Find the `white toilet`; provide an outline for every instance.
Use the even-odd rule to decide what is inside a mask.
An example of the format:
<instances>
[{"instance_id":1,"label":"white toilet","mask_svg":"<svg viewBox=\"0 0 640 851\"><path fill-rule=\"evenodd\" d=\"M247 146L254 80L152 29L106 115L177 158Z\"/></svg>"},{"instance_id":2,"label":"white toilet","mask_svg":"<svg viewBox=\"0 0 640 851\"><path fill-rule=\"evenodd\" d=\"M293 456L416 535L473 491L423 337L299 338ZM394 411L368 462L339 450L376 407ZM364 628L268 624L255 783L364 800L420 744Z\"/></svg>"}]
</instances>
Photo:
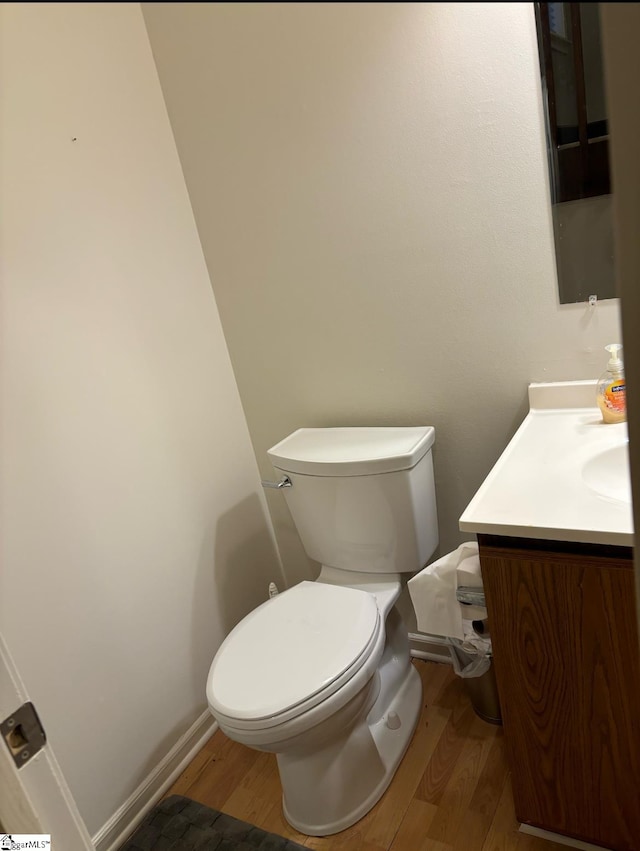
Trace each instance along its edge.
<instances>
[{"instance_id":1,"label":"white toilet","mask_svg":"<svg viewBox=\"0 0 640 851\"><path fill-rule=\"evenodd\" d=\"M316 582L303 582L273 597L246 616L223 642L211 665L206 690L210 710L229 738L260 750L276 753L283 793L283 807L286 820L301 833L320 836L342 831L363 817L385 792L411 740L422 706L421 680L410 662L407 632L395 604L402 590L402 574L412 574L424 566L438 544L436 507L431 449L434 439L433 427L299 429L267 452L275 468L283 473L282 490L307 554L323 566Z\"/></svg>"}]
</instances>

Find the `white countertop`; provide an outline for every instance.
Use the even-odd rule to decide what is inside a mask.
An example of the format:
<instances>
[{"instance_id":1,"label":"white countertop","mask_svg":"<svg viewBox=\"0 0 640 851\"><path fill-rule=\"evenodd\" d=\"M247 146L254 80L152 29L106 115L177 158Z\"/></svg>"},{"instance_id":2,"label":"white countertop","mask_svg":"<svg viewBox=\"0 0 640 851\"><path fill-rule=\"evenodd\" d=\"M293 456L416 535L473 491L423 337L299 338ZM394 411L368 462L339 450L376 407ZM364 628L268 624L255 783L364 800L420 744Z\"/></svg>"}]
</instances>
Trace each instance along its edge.
<instances>
[{"instance_id":1,"label":"white countertop","mask_svg":"<svg viewBox=\"0 0 640 851\"><path fill-rule=\"evenodd\" d=\"M459 525L462 531L517 537L629 546L633 546L633 522L628 474L628 439L627 424L604 424L599 410L595 404L596 380L547 384L531 384L529 390L530 412L461 516ZM608 486L609 474L622 469L623 475L612 479L613 487ZM609 459L623 460L623 464L611 464ZM598 466L595 480L592 474L595 462Z\"/></svg>"}]
</instances>

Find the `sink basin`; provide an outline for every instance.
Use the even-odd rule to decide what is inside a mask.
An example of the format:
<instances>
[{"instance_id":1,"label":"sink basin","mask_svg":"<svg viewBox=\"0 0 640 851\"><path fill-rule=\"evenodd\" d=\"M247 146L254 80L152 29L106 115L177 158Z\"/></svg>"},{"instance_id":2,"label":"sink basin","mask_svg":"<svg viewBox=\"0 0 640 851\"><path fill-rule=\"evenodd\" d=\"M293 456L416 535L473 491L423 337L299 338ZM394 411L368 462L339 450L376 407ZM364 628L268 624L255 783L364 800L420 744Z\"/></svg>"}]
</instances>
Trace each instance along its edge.
<instances>
[{"instance_id":1,"label":"sink basin","mask_svg":"<svg viewBox=\"0 0 640 851\"><path fill-rule=\"evenodd\" d=\"M634 547L634 529L628 455L628 429L626 423L603 424L601 411L594 405L597 383L594 379L574 382L538 383L529 385L529 412L460 518L459 525L463 532L519 538Z\"/></svg>"},{"instance_id":2,"label":"sink basin","mask_svg":"<svg viewBox=\"0 0 640 851\"><path fill-rule=\"evenodd\" d=\"M585 484L601 496L630 504L631 500L631 487L628 456L628 442L602 451L585 463L583 467L582 474Z\"/></svg>"}]
</instances>

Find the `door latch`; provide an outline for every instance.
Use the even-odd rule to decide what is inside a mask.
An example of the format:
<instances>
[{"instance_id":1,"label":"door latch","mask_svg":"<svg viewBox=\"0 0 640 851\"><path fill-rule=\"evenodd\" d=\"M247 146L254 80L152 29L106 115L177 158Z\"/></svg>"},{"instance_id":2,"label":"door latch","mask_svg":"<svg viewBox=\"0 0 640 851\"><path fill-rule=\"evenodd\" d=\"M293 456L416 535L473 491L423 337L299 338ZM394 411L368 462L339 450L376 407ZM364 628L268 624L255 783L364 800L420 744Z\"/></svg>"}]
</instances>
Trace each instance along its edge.
<instances>
[{"instance_id":1,"label":"door latch","mask_svg":"<svg viewBox=\"0 0 640 851\"><path fill-rule=\"evenodd\" d=\"M32 702L26 702L13 713L0 723L0 733L17 767L20 768L30 760L35 754L39 752L46 742L46 735Z\"/></svg>"}]
</instances>

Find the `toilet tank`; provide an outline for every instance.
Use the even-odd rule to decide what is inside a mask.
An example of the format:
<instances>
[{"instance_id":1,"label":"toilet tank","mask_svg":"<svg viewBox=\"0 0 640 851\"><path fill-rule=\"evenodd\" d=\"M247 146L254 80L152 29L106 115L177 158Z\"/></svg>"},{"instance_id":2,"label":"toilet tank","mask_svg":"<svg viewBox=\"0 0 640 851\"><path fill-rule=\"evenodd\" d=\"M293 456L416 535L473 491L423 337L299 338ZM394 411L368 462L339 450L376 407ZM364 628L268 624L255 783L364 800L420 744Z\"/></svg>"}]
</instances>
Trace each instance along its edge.
<instances>
[{"instance_id":1,"label":"toilet tank","mask_svg":"<svg viewBox=\"0 0 640 851\"><path fill-rule=\"evenodd\" d=\"M334 568L371 573L415 572L425 565L438 544L437 518L432 453L435 432L433 427L301 428L268 450L268 455L274 467L291 478L292 486L282 490L305 549L310 558Z\"/></svg>"}]
</instances>

